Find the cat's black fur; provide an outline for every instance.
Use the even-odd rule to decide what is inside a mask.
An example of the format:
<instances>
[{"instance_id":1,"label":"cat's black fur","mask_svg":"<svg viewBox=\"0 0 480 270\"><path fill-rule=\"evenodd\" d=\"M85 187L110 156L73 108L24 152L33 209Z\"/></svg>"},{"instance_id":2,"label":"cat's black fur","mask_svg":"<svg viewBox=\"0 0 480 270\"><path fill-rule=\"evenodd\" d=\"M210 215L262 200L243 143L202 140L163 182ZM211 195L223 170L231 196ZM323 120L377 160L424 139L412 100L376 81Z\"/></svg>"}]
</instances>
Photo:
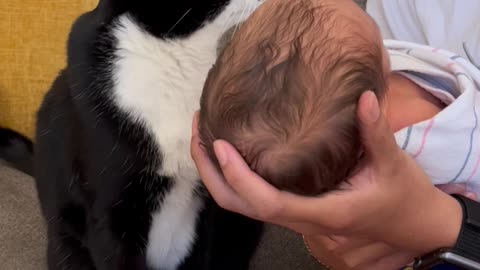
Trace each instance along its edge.
<instances>
[{"instance_id":1,"label":"cat's black fur","mask_svg":"<svg viewBox=\"0 0 480 270\"><path fill-rule=\"evenodd\" d=\"M58 269L87 270L148 269L145 252L153 209L161 207L160 195L168 193L175 179L157 173L162 164L162 155L150 133L141 124L133 122L111 102L112 72L109 61L114 58L115 40L111 33L112 24L119 15L129 12L150 34L160 38L187 36L196 30L208 18L220 11L228 0L178 0L172 1L150 0L103 0L95 10L81 16L73 25L68 44L68 65L59 75L48 92L38 113L35 156L35 176L43 214L48 224L48 265L50 270ZM206 202L197 222L196 240L192 250L177 270L243 270L248 268L248 262L253 253L263 227L260 223L220 209L203 190L199 190ZM188 17L178 22L187 8L193 8Z\"/></svg>"}]
</instances>

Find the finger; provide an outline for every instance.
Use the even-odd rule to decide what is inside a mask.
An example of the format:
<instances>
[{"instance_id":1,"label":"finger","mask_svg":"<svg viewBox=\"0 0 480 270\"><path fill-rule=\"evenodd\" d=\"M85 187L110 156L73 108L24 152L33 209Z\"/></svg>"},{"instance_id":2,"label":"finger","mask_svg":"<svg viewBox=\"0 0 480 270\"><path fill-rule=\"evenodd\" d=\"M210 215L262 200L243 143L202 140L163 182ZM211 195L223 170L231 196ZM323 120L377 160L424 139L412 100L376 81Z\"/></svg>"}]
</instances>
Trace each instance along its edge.
<instances>
[{"instance_id":1,"label":"finger","mask_svg":"<svg viewBox=\"0 0 480 270\"><path fill-rule=\"evenodd\" d=\"M228 210L240 213L246 215L252 215L247 205L229 186L221 174L211 161L208 156L202 148L200 144L200 140L196 131L197 117L194 117L192 125L191 152L192 159L193 159L199 173L200 177L208 190L216 202L222 207Z\"/></svg>"},{"instance_id":2,"label":"finger","mask_svg":"<svg viewBox=\"0 0 480 270\"><path fill-rule=\"evenodd\" d=\"M306 247L313 257L323 264L327 266L331 269L336 269L343 270L350 269L345 263L342 257L337 255L334 251L337 243L327 236L318 236L314 241L310 240L313 238L305 238Z\"/></svg>"},{"instance_id":3,"label":"finger","mask_svg":"<svg viewBox=\"0 0 480 270\"><path fill-rule=\"evenodd\" d=\"M305 239L314 255L319 257L328 252L331 256L335 256L341 259L345 264L354 269L385 269L383 268L366 267L384 260L386 257L390 257L395 254L400 253L390 246L382 242L372 242L371 240L363 238L355 238L340 236L332 236L316 235L307 237ZM405 259L401 261L404 265L409 261ZM407 258L411 258L410 254L403 252L402 255L408 254Z\"/></svg>"},{"instance_id":4,"label":"finger","mask_svg":"<svg viewBox=\"0 0 480 270\"><path fill-rule=\"evenodd\" d=\"M341 236L329 235L321 235L315 234L317 235L306 236L313 245L318 245L322 246L328 250L335 253L340 254L344 253L344 252L358 247L365 246L365 241Z\"/></svg>"},{"instance_id":5,"label":"finger","mask_svg":"<svg viewBox=\"0 0 480 270\"><path fill-rule=\"evenodd\" d=\"M359 99L357 113L359 120L361 134L366 153L373 162L377 161L382 162L392 159L392 155L398 152L399 150L394 137L387 120L381 111L379 106L378 99L372 91L366 91Z\"/></svg>"},{"instance_id":6,"label":"finger","mask_svg":"<svg viewBox=\"0 0 480 270\"><path fill-rule=\"evenodd\" d=\"M375 242L371 240L366 238L353 238L351 237L337 236L334 235L328 238L332 240L332 241L336 243L335 253L339 254L343 254L347 253L352 250L357 250L363 247L368 246Z\"/></svg>"},{"instance_id":7,"label":"finger","mask_svg":"<svg viewBox=\"0 0 480 270\"><path fill-rule=\"evenodd\" d=\"M446 193L451 194L464 194L466 191L466 185L464 184L445 184L443 185L437 185L436 187Z\"/></svg>"},{"instance_id":8,"label":"finger","mask_svg":"<svg viewBox=\"0 0 480 270\"><path fill-rule=\"evenodd\" d=\"M340 261L344 269L390 269L388 268L380 268L372 267L372 265L380 264L384 265L388 263L392 263L391 257L404 258L396 264L404 265L409 262L410 254L402 253L400 257L389 245L379 242L373 243L365 239L355 239L339 236L329 236L319 235L305 238L309 249L316 258L331 266L335 262L338 266ZM359 248L346 249L346 252L339 252L340 250L345 249L346 245L350 245L350 247L359 246ZM337 258L334 260L331 258ZM390 258L387 260L384 258Z\"/></svg>"},{"instance_id":9,"label":"finger","mask_svg":"<svg viewBox=\"0 0 480 270\"><path fill-rule=\"evenodd\" d=\"M268 222L270 222L275 224L292 230L300 234L305 235L311 235L318 234L320 229L318 225L311 223L304 222L300 222L286 221L286 219L285 218L281 219L277 218L278 219L273 219Z\"/></svg>"},{"instance_id":10,"label":"finger","mask_svg":"<svg viewBox=\"0 0 480 270\"><path fill-rule=\"evenodd\" d=\"M399 252L382 258L375 262L362 265L354 269L362 270L365 269L372 269L393 270L397 270L405 266L414 261L415 255L411 253L407 252Z\"/></svg>"},{"instance_id":11,"label":"finger","mask_svg":"<svg viewBox=\"0 0 480 270\"><path fill-rule=\"evenodd\" d=\"M279 197L279 201L283 202L280 206L281 210L279 210L278 216L286 221L294 221L298 223L315 224L311 231L305 231L305 234L333 234L346 233L354 228L351 223L355 221L358 213L355 206L362 200L361 195L348 191L331 192L320 197L312 198L299 196L288 193L282 193Z\"/></svg>"},{"instance_id":12,"label":"finger","mask_svg":"<svg viewBox=\"0 0 480 270\"><path fill-rule=\"evenodd\" d=\"M214 150L221 167L224 177L233 190L244 200L257 211L259 215L265 218L276 217L279 212L279 207L282 202L279 197L281 192L272 186L254 172L249 167L234 147L227 142L219 140L219 141L214 142Z\"/></svg>"},{"instance_id":13,"label":"finger","mask_svg":"<svg viewBox=\"0 0 480 270\"><path fill-rule=\"evenodd\" d=\"M478 197L476 193L472 192L467 192L462 195L472 200L477 201L478 201Z\"/></svg>"},{"instance_id":14,"label":"finger","mask_svg":"<svg viewBox=\"0 0 480 270\"><path fill-rule=\"evenodd\" d=\"M389 246L384 243L380 242L377 242L369 244L365 246L360 246L360 247L348 250L341 254L338 255L345 259L346 264L352 267L356 267L360 265L364 265L373 262L375 262L382 258L390 254L395 251Z\"/></svg>"},{"instance_id":15,"label":"finger","mask_svg":"<svg viewBox=\"0 0 480 270\"><path fill-rule=\"evenodd\" d=\"M333 236L327 235L316 235L312 236L304 236L304 240L308 245L310 247L311 251L315 253L316 249L325 250L332 253L336 253L340 246L342 246L342 243L337 242L335 238Z\"/></svg>"},{"instance_id":16,"label":"finger","mask_svg":"<svg viewBox=\"0 0 480 270\"><path fill-rule=\"evenodd\" d=\"M442 185L437 185L436 187L444 192L448 194L459 194L476 201L478 200L478 197L476 193L468 191L467 189L467 185L465 184L446 184Z\"/></svg>"},{"instance_id":17,"label":"finger","mask_svg":"<svg viewBox=\"0 0 480 270\"><path fill-rule=\"evenodd\" d=\"M268 183L262 178L252 171L234 147L227 142L219 140L214 143L215 152L224 176L226 180L234 191L253 208L255 212L262 220L275 223L283 222L308 223L319 224L318 229L320 229L320 225L325 224L329 227L336 227L352 216L350 207L342 207L342 211L338 209L337 205L348 205L352 206L356 197L343 194L340 195L334 192L320 198L306 197L300 196L290 193L280 191ZM331 231L325 231L326 234Z\"/></svg>"}]
</instances>

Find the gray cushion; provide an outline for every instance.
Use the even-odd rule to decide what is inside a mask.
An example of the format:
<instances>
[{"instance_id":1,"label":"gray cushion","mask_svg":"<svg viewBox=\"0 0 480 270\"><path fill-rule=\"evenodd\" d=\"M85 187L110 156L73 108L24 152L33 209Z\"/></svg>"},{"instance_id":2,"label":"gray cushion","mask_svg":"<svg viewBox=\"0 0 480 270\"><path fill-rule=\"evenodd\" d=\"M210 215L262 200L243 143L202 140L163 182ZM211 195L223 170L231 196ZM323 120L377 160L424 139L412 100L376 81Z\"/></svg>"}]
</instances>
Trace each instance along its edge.
<instances>
[{"instance_id":1,"label":"gray cushion","mask_svg":"<svg viewBox=\"0 0 480 270\"><path fill-rule=\"evenodd\" d=\"M33 179L23 173L0 164L0 265L0 269L11 270L41 270L46 269L45 254L46 256L46 246L45 227L40 212L39 205Z\"/></svg>"}]
</instances>

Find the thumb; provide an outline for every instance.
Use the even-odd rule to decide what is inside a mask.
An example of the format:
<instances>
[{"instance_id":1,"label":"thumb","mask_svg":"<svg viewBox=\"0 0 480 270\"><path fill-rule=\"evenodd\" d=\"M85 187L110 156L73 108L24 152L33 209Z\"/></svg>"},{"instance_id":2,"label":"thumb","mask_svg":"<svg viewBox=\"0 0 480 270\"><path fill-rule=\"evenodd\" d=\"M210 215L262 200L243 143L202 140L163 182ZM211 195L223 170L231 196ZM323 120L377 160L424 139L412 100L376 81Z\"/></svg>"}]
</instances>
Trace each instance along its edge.
<instances>
[{"instance_id":1,"label":"thumb","mask_svg":"<svg viewBox=\"0 0 480 270\"><path fill-rule=\"evenodd\" d=\"M214 150L221 167L222 172L226 180L230 186L236 193L239 196L257 211L264 215L273 206L278 204L277 200L278 200L279 191L254 172L253 172L245 161L235 148L230 143L220 140L214 141Z\"/></svg>"},{"instance_id":2,"label":"thumb","mask_svg":"<svg viewBox=\"0 0 480 270\"><path fill-rule=\"evenodd\" d=\"M392 155L396 153L399 149L387 120L381 111L378 100L374 93L371 91L366 91L361 96L358 104L357 113L359 119L360 131L362 138L362 142L364 146L366 154L374 161L384 161L392 158Z\"/></svg>"}]
</instances>

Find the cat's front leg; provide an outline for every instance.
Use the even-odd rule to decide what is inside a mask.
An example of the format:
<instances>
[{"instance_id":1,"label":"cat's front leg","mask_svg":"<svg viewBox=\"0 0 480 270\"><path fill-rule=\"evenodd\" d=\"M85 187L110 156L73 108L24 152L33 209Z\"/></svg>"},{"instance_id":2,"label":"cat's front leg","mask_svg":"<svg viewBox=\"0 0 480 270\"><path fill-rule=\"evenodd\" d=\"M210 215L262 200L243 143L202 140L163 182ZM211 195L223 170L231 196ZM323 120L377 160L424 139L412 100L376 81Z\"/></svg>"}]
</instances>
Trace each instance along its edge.
<instances>
[{"instance_id":1,"label":"cat's front leg","mask_svg":"<svg viewBox=\"0 0 480 270\"><path fill-rule=\"evenodd\" d=\"M191 255L182 266L179 270L247 270L251 259L259 243L263 230L263 223L223 209L216 204L211 197L205 200L205 208L201 215L198 227L198 236L196 244Z\"/></svg>"},{"instance_id":2,"label":"cat's front leg","mask_svg":"<svg viewBox=\"0 0 480 270\"><path fill-rule=\"evenodd\" d=\"M64 228L67 224L59 224L54 226L49 226L48 233L47 261L49 270L61 270L65 269L76 270L96 270L93 264L93 262L88 249L84 246L82 244L80 240L72 235L66 230Z\"/></svg>"},{"instance_id":3,"label":"cat's front leg","mask_svg":"<svg viewBox=\"0 0 480 270\"><path fill-rule=\"evenodd\" d=\"M131 219L128 222L122 219L116 218L112 211L104 213L102 217L94 223L90 224L88 244L93 260L97 270L147 270L144 238L141 231L134 229L129 229L122 226L128 223L135 222L142 223L138 217L126 215Z\"/></svg>"},{"instance_id":4,"label":"cat's front leg","mask_svg":"<svg viewBox=\"0 0 480 270\"><path fill-rule=\"evenodd\" d=\"M165 188L161 183L168 182L164 179L158 179L156 174L143 171L132 170L130 175L122 177L122 175L112 175L103 179L104 187L97 188L95 196L97 198L88 212L87 224L88 230L88 245L91 251L92 257L98 270L148 270L146 252L150 227L152 222L152 212L158 205L158 197ZM146 185L146 179L153 181L157 185Z\"/></svg>"}]
</instances>

